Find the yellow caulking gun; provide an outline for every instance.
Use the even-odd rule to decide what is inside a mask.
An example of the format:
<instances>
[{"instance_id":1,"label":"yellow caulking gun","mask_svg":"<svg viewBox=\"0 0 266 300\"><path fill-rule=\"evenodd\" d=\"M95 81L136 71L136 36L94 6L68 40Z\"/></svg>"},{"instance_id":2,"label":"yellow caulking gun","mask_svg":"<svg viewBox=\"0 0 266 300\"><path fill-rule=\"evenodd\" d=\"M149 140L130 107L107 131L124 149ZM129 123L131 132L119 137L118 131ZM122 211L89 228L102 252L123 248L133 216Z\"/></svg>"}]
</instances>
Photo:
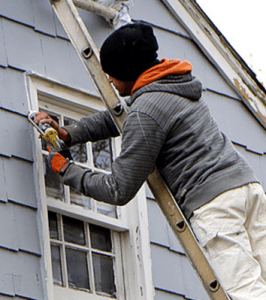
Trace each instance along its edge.
<instances>
[{"instance_id":1,"label":"yellow caulking gun","mask_svg":"<svg viewBox=\"0 0 266 300\"><path fill-rule=\"evenodd\" d=\"M37 125L34 121L35 115L37 112L33 111L29 111L28 115L28 119L32 126L36 128L39 133L40 133L42 137L47 143L51 144L54 149L59 150L61 149L60 141L56 130L53 128L52 128L50 124L42 122L39 122Z\"/></svg>"}]
</instances>

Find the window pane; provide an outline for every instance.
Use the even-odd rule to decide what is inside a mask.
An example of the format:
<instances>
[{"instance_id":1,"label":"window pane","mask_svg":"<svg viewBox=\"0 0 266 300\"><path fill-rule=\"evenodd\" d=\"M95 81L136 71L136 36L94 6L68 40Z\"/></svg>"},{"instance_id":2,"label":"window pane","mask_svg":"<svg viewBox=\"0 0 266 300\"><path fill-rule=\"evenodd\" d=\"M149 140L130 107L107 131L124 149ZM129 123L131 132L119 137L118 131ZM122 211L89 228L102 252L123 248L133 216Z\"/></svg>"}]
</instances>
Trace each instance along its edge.
<instances>
[{"instance_id":1,"label":"window pane","mask_svg":"<svg viewBox=\"0 0 266 300\"><path fill-rule=\"evenodd\" d=\"M60 254L60 248L59 246L51 245L52 266L54 284L63 286L62 281L61 265Z\"/></svg>"},{"instance_id":2,"label":"window pane","mask_svg":"<svg viewBox=\"0 0 266 300\"><path fill-rule=\"evenodd\" d=\"M83 222L73 218L67 217L64 216L63 219L64 237L65 241L72 243L75 243L81 245L85 245L85 239L84 228L84 224Z\"/></svg>"},{"instance_id":3,"label":"window pane","mask_svg":"<svg viewBox=\"0 0 266 300\"><path fill-rule=\"evenodd\" d=\"M97 202L97 212L104 215L114 218L117 218L117 210L115 205L112 205L101 202Z\"/></svg>"},{"instance_id":4,"label":"window pane","mask_svg":"<svg viewBox=\"0 0 266 300\"><path fill-rule=\"evenodd\" d=\"M70 150L73 160L76 161L81 162L83 163L87 161L87 151L86 144L78 144L71 147L70 146ZM64 125L70 125L74 123L76 121L66 118L64 118Z\"/></svg>"},{"instance_id":5,"label":"window pane","mask_svg":"<svg viewBox=\"0 0 266 300\"><path fill-rule=\"evenodd\" d=\"M50 237L52 239L57 239L59 238L58 235L57 217L56 213L52 212L48 212L49 221L49 225Z\"/></svg>"},{"instance_id":6,"label":"window pane","mask_svg":"<svg viewBox=\"0 0 266 300\"><path fill-rule=\"evenodd\" d=\"M95 281L96 293L104 295L107 294L112 296L115 297L115 293L116 291L114 281L113 263L113 259L110 257L105 256L96 254L93 254L93 263L94 275Z\"/></svg>"},{"instance_id":7,"label":"window pane","mask_svg":"<svg viewBox=\"0 0 266 300\"><path fill-rule=\"evenodd\" d=\"M52 171L48 164L48 160L47 157L43 157L44 162L44 166L45 180L46 190L47 196L48 196L59 199L59 200L63 201L64 197L63 179Z\"/></svg>"},{"instance_id":8,"label":"window pane","mask_svg":"<svg viewBox=\"0 0 266 300\"><path fill-rule=\"evenodd\" d=\"M70 187L70 198L71 204L75 204L84 207L86 209L92 209L91 198L85 196L74 188L72 187Z\"/></svg>"},{"instance_id":9,"label":"window pane","mask_svg":"<svg viewBox=\"0 0 266 300\"><path fill-rule=\"evenodd\" d=\"M111 139L107 139L109 140L104 140L92 143L92 147L94 164L95 167L109 171L111 170L112 153L111 152Z\"/></svg>"},{"instance_id":10,"label":"window pane","mask_svg":"<svg viewBox=\"0 0 266 300\"><path fill-rule=\"evenodd\" d=\"M87 161L87 154L86 145L84 144L78 144L69 148L71 153L71 155L73 159L73 161L76 161L84 163Z\"/></svg>"},{"instance_id":11,"label":"window pane","mask_svg":"<svg viewBox=\"0 0 266 300\"><path fill-rule=\"evenodd\" d=\"M90 228L91 246L92 248L105 251L111 252L112 248L111 241L111 234L110 229L108 229L95 225L90 224Z\"/></svg>"},{"instance_id":12,"label":"window pane","mask_svg":"<svg viewBox=\"0 0 266 300\"><path fill-rule=\"evenodd\" d=\"M68 248L66 248L66 257L67 263L68 279L69 287L72 288L81 288L89 290L90 289L89 278L87 260L87 253Z\"/></svg>"}]
</instances>

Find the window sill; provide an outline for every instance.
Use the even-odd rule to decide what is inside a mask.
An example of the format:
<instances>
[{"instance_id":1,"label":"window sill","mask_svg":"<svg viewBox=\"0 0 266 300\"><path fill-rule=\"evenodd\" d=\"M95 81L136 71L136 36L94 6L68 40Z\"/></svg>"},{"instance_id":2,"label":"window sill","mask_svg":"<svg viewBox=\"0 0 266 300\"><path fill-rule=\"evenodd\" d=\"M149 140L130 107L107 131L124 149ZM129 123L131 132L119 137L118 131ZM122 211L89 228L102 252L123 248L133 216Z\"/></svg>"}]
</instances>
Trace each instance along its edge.
<instances>
[{"instance_id":1,"label":"window sill","mask_svg":"<svg viewBox=\"0 0 266 300\"><path fill-rule=\"evenodd\" d=\"M73 289L69 289L64 287L59 287L61 286L54 285L54 299L61 300L77 300L75 299L83 300L95 300L99 299L100 300L105 300L116 299L118 298L114 298L90 293Z\"/></svg>"},{"instance_id":2,"label":"window sill","mask_svg":"<svg viewBox=\"0 0 266 300\"><path fill-rule=\"evenodd\" d=\"M118 232L122 232L130 230L127 223L126 224L126 219L121 220L110 217L93 211L88 209L84 209L84 208L77 205L70 205L59 200L55 200L55 199L47 196L47 205L49 210L71 217L78 218L86 222L105 227L107 227Z\"/></svg>"}]
</instances>

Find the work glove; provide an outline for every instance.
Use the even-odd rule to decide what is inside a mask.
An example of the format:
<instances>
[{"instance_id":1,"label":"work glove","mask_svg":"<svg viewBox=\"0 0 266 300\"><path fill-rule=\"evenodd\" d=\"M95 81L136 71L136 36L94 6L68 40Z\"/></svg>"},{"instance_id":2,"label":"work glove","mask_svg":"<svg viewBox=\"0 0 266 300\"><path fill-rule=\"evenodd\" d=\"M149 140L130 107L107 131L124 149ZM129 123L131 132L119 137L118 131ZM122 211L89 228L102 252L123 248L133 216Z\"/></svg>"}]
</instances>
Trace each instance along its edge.
<instances>
[{"instance_id":1,"label":"work glove","mask_svg":"<svg viewBox=\"0 0 266 300\"><path fill-rule=\"evenodd\" d=\"M57 152L50 152L48 158L48 164L54 172L62 176L64 175L70 164L73 164L73 160L70 152L69 149L64 149Z\"/></svg>"}]
</instances>

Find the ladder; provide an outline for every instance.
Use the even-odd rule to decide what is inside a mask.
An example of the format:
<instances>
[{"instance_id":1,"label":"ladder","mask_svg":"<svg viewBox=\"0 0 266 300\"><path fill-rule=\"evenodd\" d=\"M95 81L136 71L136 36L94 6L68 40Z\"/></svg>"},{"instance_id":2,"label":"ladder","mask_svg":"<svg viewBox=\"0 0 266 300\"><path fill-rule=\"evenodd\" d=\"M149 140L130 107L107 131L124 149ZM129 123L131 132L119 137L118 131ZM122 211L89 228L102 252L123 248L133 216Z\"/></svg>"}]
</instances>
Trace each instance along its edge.
<instances>
[{"instance_id":1,"label":"ladder","mask_svg":"<svg viewBox=\"0 0 266 300\"><path fill-rule=\"evenodd\" d=\"M119 12L114 9L91 0L50 0L52 6L54 10L85 67L93 80L97 88L119 131L122 131L123 122L126 116L126 110L101 68L98 56L98 51L87 29L80 16L76 7L86 9L97 14L101 14L111 20L117 18ZM220 285L207 260L202 252L188 223L167 186L161 177L157 169L153 173L149 175L147 182L158 204L188 257L192 266L195 270L201 280L211 300L226 300L230 299Z\"/></svg>"}]
</instances>

